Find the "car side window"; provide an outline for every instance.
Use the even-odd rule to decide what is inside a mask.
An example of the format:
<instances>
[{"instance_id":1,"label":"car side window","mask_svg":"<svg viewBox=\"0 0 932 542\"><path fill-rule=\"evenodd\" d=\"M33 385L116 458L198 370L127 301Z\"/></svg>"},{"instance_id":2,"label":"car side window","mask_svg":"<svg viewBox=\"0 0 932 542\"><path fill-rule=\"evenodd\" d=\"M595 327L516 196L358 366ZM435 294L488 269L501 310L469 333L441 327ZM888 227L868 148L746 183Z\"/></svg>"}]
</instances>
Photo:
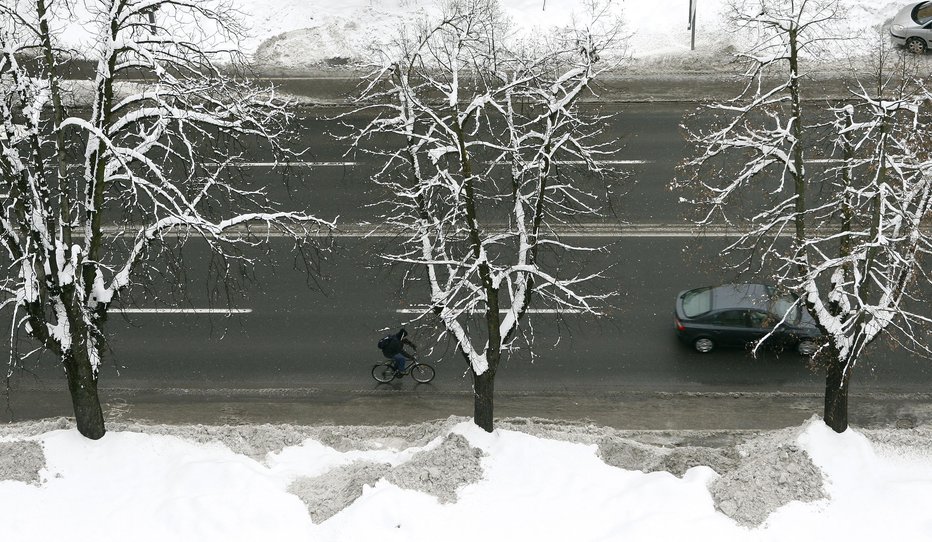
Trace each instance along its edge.
<instances>
[{"instance_id":1,"label":"car side window","mask_svg":"<svg viewBox=\"0 0 932 542\"><path fill-rule=\"evenodd\" d=\"M773 328L776 323L775 319L771 314L761 311L750 311L749 318L751 327L757 328L768 329Z\"/></svg>"},{"instance_id":2,"label":"car side window","mask_svg":"<svg viewBox=\"0 0 932 542\"><path fill-rule=\"evenodd\" d=\"M747 311L739 310L728 310L717 314L714 318L714 323L718 325L730 327L748 327Z\"/></svg>"},{"instance_id":3,"label":"car side window","mask_svg":"<svg viewBox=\"0 0 932 542\"><path fill-rule=\"evenodd\" d=\"M923 25L931 21L932 21L932 4L926 4L924 5L917 5L913 15L914 20L919 24Z\"/></svg>"}]
</instances>

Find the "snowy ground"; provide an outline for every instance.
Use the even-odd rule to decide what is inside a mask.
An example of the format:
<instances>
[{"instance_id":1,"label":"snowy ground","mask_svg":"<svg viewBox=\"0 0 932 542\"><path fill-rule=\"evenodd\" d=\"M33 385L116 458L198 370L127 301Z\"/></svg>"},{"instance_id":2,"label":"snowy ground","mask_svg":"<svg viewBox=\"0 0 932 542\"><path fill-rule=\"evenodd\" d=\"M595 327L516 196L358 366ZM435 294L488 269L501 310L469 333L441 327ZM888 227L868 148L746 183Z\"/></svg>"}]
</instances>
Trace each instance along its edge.
<instances>
[{"instance_id":1,"label":"snowy ground","mask_svg":"<svg viewBox=\"0 0 932 542\"><path fill-rule=\"evenodd\" d=\"M244 0L244 12L252 30L251 37L243 45L244 50L255 53L258 61L266 67L299 70L328 65L337 67L369 60L374 42L393 38L399 25L416 23L421 19L436 13L438 2L434 0L350 0L320 3L303 0ZM690 49L691 32L688 28L688 0L659 4L653 0L615 0L604 18L620 17L626 37L623 53L631 58L624 69L640 71L703 71L720 69L732 59L732 54L750 37L733 31L726 22L728 0L698 0L696 15L695 50ZM586 21L590 19L583 0L502 0L501 4L517 35L538 34L552 28ZM894 0L840 0L845 16L836 32L839 38L869 37L882 29L905 2ZM821 68L825 69L867 51L858 51L859 46L849 42L819 52Z\"/></svg>"},{"instance_id":2,"label":"snowy ground","mask_svg":"<svg viewBox=\"0 0 932 542\"><path fill-rule=\"evenodd\" d=\"M343 69L370 61L377 44L393 40L402 25L415 25L425 18L438 16L440 0L343 0L332 2L301 0L237 0L248 36L237 47L255 58L264 70L296 74L327 68ZM694 51L690 47L691 33L688 27L688 0L659 4L653 0L613 0L602 21L620 17L627 38L623 43L623 54L630 59L624 66L625 71L662 73L715 71L727 66L734 53L751 38L728 27L726 19L728 0L698 0ZM853 40L876 36L891 19L898 9L907 3L901 0L838 0L844 12L832 36L853 41L833 42L811 59L821 69L845 69L844 64L867 54L867 46ZM591 2L580 0L501 0L502 9L510 19L514 37L542 35L552 28L584 23L591 19L585 6ZM93 46L94 38L80 11L87 4L78 2L72 7L80 13L65 19L71 22L58 27L61 42L85 51Z\"/></svg>"},{"instance_id":3,"label":"snowy ground","mask_svg":"<svg viewBox=\"0 0 932 542\"><path fill-rule=\"evenodd\" d=\"M834 433L816 418L800 427L762 433L626 432L592 426L536 420L509 420L489 435L464 418L402 427L196 426L114 425L101 441L84 440L65 419L0 427L0 539L7 541L44 541L87 538L99 541L348 541L371 540L428 541L486 540L573 541L617 540L632 541L691 540L704 541L931 540L932 524L927 510L932 499L932 428Z\"/></svg>"}]
</instances>

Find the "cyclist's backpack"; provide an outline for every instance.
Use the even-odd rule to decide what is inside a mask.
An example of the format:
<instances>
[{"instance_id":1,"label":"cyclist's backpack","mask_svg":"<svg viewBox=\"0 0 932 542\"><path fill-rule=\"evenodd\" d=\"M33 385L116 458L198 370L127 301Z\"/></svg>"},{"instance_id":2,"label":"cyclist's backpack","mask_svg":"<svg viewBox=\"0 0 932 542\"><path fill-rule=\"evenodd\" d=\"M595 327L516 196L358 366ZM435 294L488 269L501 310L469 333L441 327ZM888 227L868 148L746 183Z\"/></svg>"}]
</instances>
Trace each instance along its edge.
<instances>
[{"instance_id":1,"label":"cyclist's backpack","mask_svg":"<svg viewBox=\"0 0 932 542\"><path fill-rule=\"evenodd\" d=\"M377 345L380 350L384 350L390 343L394 337L391 335L387 335L379 340L377 344Z\"/></svg>"}]
</instances>

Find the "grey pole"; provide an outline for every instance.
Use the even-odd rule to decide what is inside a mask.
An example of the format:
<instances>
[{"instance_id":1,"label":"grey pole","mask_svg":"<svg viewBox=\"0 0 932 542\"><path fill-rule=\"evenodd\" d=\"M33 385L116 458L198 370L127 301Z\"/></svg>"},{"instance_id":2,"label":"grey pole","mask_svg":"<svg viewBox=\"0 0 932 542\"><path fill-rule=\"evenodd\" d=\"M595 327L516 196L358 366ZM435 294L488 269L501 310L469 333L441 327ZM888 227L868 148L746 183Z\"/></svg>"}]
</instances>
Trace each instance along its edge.
<instances>
[{"instance_id":1,"label":"grey pole","mask_svg":"<svg viewBox=\"0 0 932 542\"><path fill-rule=\"evenodd\" d=\"M695 22L696 16L696 5L698 0L690 0L689 12L689 28L691 31L691 50L695 50L695 38L696 26Z\"/></svg>"}]
</instances>

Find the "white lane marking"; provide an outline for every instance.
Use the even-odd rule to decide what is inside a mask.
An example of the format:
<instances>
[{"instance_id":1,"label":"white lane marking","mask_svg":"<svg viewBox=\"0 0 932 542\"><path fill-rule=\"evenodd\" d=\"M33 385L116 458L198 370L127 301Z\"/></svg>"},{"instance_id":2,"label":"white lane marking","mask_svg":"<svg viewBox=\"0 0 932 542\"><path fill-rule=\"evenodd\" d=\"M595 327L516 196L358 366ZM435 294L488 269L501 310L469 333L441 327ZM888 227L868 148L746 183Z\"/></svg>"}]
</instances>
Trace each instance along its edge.
<instances>
[{"instance_id":1,"label":"white lane marking","mask_svg":"<svg viewBox=\"0 0 932 542\"><path fill-rule=\"evenodd\" d=\"M543 314L581 314L584 312L580 309L528 309L526 313ZM428 309L405 308L401 309L396 309L395 313L404 314L420 314ZM472 314L483 314L486 312L482 309L473 309L469 311ZM498 311L502 314L508 313L510 311L506 309L501 309Z\"/></svg>"},{"instance_id":2,"label":"white lane marking","mask_svg":"<svg viewBox=\"0 0 932 542\"><path fill-rule=\"evenodd\" d=\"M350 167L362 164L361 162L353 161L297 161L287 162L283 161L281 162L232 162L228 165L240 167L269 167L282 166L305 167ZM604 165L638 165L651 164L656 162L652 160L630 159L616 159L614 160L594 160L594 163ZM821 164L839 164L844 163L844 159L838 158L809 158L806 163ZM561 165L583 165L587 163L582 160L558 160L554 162ZM508 165L507 163L499 163L503 166Z\"/></svg>"},{"instance_id":3,"label":"white lane marking","mask_svg":"<svg viewBox=\"0 0 932 542\"><path fill-rule=\"evenodd\" d=\"M202 308L119 308L115 311L125 313L150 314L177 313L186 314L244 314L251 313L253 309L236 309Z\"/></svg>"},{"instance_id":4,"label":"white lane marking","mask_svg":"<svg viewBox=\"0 0 932 542\"><path fill-rule=\"evenodd\" d=\"M274 167L278 166L287 167L331 167L354 166L359 165L359 162L349 161L299 161L286 162L233 162L229 163L230 166L243 167Z\"/></svg>"},{"instance_id":5,"label":"white lane marking","mask_svg":"<svg viewBox=\"0 0 932 542\"><path fill-rule=\"evenodd\" d=\"M561 237L576 238L587 238L612 237L616 238L667 237L738 237L747 233L746 231L733 227L714 225L701 228L691 224L664 224L656 223L634 224L581 223L557 228L555 233ZM339 225L334 232L321 231L316 235L321 237L364 238L400 237L411 233L399 229L362 223ZM489 224L483 229L487 233L501 233L505 231L505 226L501 224ZM792 236L792 232L785 232L782 236Z\"/></svg>"},{"instance_id":6,"label":"white lane marking","mask_svg":"<svg viewBox=\"0 0 932 542\"><path fill-rule=\"evenodd\" d=\"M239 167L274 167L278 166L293 167L350 167L360 165L360 162L350 161L298 161L286 162L232 162L228 165ZM652 161L630 159L632 160L595 160L595 164L610 165L639 165L652 163ZM587 162L580 160L559 160L555 163L562 165L583 165ZM508 165L504 163L500 165Z\"/></svg>"},{"instance_id":7,"label":"white lane marking","mask_svg":"<svg viewBox=\"0 0 932 542\"><path fill-rule=\"evenodd\" d=\"M614 165L636 165L653 163L653 161L643 160L637 160L631 159L629 160L595 160L595 164ZM587 163L581 160L559 160L555 162L562 165L582 165Z\"/></svg>"}]
</instances>

